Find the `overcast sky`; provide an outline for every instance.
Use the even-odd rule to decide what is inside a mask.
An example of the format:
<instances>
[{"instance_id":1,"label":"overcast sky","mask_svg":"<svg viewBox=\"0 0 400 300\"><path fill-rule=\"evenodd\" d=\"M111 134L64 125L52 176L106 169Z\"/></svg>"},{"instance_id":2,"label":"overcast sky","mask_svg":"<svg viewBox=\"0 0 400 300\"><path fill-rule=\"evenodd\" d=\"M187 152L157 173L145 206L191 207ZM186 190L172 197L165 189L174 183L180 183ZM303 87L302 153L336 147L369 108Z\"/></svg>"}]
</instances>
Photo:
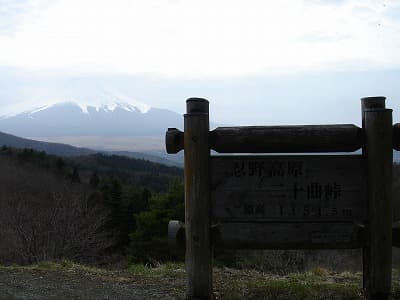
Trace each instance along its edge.
<instances>
[{"instance_id":1,"label":"overcast sky","mask_svg":"<svg viewBox=\"0 0 400 300\"><path fill-rule=\"evenodd\" d=\"M339 122L359 117L359 97L381 94L388 96L388 103L395 111L395 119L399 121L400 97L400 1L358 0L282 0L276 1L194 0L0 0L0 78L0 89L0 102L4 113L11 107L48 101L49 89L53 97L57 92L56 87L81 77L92 86L101 81L99 88L119 89L139 101L180 112L184 110L184 96L205 96L210 98L215 120L222 122L265 123L321 122L324 118L329 122ZM311 107L320 113L313 113Z\"/></svg>"}]
</instances>

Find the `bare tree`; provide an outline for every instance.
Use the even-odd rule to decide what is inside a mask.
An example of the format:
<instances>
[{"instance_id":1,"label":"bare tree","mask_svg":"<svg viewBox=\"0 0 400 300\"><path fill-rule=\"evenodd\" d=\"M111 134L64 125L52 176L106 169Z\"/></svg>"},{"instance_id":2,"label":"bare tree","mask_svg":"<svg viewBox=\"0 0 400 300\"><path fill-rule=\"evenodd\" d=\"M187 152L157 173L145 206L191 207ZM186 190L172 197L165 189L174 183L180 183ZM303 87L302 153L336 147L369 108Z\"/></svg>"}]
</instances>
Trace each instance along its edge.
<instances>
[{"instance_id":1,"label":"bare tree","mask_svg":"<svg viewBox=\"0 0 400 300\"><path fill-rule=\"evenodd\" d=\"M108 248L112 246L115 242L113 233L108 231L105 227L109 213L100 203L90 201L88 195L91 191L81 185L69 183L61 178L57 178L45 170L21 168L3 160L0 160L0 165L2 172L0 176L0 184L2 188L0 192L0 260L4 263L32 263L44 260L60 259L65 258L84 261L95 260Z\"/></svg>"}]
</instances>

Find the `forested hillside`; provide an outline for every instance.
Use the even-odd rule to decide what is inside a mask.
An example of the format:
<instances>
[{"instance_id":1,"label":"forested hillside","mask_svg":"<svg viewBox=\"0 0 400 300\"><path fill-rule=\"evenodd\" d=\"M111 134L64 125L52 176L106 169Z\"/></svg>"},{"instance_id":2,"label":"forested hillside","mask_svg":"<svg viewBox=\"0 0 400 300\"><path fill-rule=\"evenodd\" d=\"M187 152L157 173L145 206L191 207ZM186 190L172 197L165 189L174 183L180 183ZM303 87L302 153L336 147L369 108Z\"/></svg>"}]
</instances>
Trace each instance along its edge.
<instances>
[{"instance_id":1,"label":"forested hillside","mask_svg":"<svg viewBox=\"0 0 400 300\"><path fill-rule=\"evenodd\" d=\"M133 253L132 258L139 261L150 260L146 247L152 248L157 243L166 252L166 219L180 217L183 212L183 201L182 170L146 161L116 156L109 156L98 154L67 159L28 149L18 149L3 146L0 150L0 166L2 171L0 177L0 238L9 242L0 246L0 263L31 263L43 260L67 258L80 261L100 263L106 261L111 257L122 259L129 253ZM149 235L142 233L152 231ZM158 233L152 230L158 228Z\"/></svg>"},{"instance_id":2,"label":"forested hillside","mask_svg":"<svg viewBox=\"0 0 400 300\"><path fill-rule=\"evenodd\" d=\"M114 176L126 181L137 184L155 191L165 191L170 183L172 177L183 177L183 169L176 167L170 167L162 164L149 162L149 161L141 159L134 159L124 156L99 154L72 157L67 160L71 161L82 173L90 173L94 171L101 175L108 176Z\"/></svg>"}]
</instances>

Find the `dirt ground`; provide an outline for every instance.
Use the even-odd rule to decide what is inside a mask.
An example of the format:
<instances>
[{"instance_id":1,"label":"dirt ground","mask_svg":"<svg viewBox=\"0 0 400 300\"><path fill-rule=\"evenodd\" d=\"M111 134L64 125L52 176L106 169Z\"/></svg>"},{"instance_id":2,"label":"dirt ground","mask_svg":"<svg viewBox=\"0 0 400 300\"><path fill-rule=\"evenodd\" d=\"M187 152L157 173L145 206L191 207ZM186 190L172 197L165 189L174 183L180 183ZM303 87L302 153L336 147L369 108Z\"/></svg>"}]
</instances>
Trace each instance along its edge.
<instances>
[{"instance_id":1,"label":"dirt ground","mask_svg":"<svg viewBox=\"0 0 400 300\"><path fill-rule=\"evenodd\" d=\"M0 300L40 300L55 299L59 300L68 299L94 299L98 300L107 299L138 299L142 300L161 299L165 300L184 299L185 285L185 274L183 264L165 265L155 268L140 266L112 270L80 265L69 262L63 263L44 263L37 265L23 267L19 266L0 266ZM239 270L222 267L214 269L214 295L216 300L278 300L306 300L310 299L317 300L347 300L351 299L356 300L364 299L361 287L362 274L349 272L337 273L318 267L307 273L292 273L285 275L269 274L252 270ZM400 270L393 270L393 299L400 299Z\"/></svg>"},{"instance_id":2,"label":"dirt ground","mask_svg":"<svg viewBox=\"0 0 400 300\"><path fill-rule=\"evenodd\" d=\"M0 272L0 300L28 299L31 300L55 299L59 300L66 299L132 299L178 299L183 297L184 282L178 279L177 282L170 280L162 282L158 282L153 279L149 280L133 276L125 276L124 274L112 273L112 276L97 275L74 272L63 272L47 270L34 270L2 269Z\"/></svg>"}]
</instances>

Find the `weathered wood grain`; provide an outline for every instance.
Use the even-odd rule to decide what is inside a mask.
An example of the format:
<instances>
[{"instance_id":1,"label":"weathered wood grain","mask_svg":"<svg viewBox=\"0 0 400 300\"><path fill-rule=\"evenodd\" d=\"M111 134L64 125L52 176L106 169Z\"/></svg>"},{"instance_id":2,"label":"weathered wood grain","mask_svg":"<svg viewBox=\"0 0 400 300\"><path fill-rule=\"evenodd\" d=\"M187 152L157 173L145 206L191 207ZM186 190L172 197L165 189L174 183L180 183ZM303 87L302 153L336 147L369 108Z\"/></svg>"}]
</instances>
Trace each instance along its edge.
<instances>
[{"instance_id":1,"label":"weathered wood grain","mask_svg":"<svg viewBox=\"0 0 400 300\"><path fill-rule=\"evenodd\" d=\"M184 117L184 142L185 154L184 152L185 166L184 172L185 180L185 209L186 255L185 263L187 278L187 282L186 295L187 299L211 299L212 295L212 255L210 225L210 198L209 163L210 153L208 139L209 126L208 101L203 99L187 99L187 113Z\"/></svg>"},{"instance_id":2,"label":"weathered wood grain","mask_svg":"<svg viewBox=\"0 0 400 300\"><path fill-rule=\"evenodd\" d=\"M343 125L321 125L265 126L229 127L219 127L209 133L209 137L210 149L220 153L281 153L324 152L348 152L355 151L361 148L363 144L363 137L362 130L358 127L354 125L345 124ZM166 147L168 153L176 153L183 149L183 133L173 127L166 132Z\"/></svg>"},{"instance_id":3,"label":"weathered wood grain","mask_svg":"<svg viewBox=\"0 0 400 300\"><path fill-rule=\"evenodd\" d=\"M383 109L386 107L385 100L386 102L386 97L382 96L368 96L370 97L365 97L361 98L361 110L363 114L367 109ZM362 116L363 121L364 120L364 116Z\"/></svg>"},{"instance_id":4,"label":"weathered wood grain","mask_svg":"<svg viewBox=\"0 0 400 300\"><path fill-rule=\"evenodd\" d=\"M400 248L400 224L396 224L398 225L392 228L392 244L395 248L396 247Z\"/></svg>"},{"instance_id":5,"label":"weathered wood grain","mask_svg":"<svg viewBox=\"0 0 400 300\"><path fill-rule=\"evenodd\" d=\"M220 153L278 153L323 152L348 152L355 151L361 148L363 144L363 139L362 130L354 125L346 124L344 125L310 125L288 126L259 126L237 127L220 127L210 132L210 147L214 150Z\"/></svg>"},{"instance_id":6,"label":"weathered wood grain","mask_svg":"<svg viewBox=\"0 0 400 300\"><path fill-rule=\"evenodd\" d=\"M238 221L261 222L275 221L286 222L317 221L332 222L357 222L362 223L366 217L365 159L358 155L335 155L301 156L212 156L211 161L211 191L212 213L214 222Z\"/></svg>"},{"instance_id":7,"label":"weathered wood grain","mask_svg":"<svg viewBox=\"0 0 400 300\"><path fill-rule=\"evenodd\" d=\"M362 128L364 132L365 126L365 112L366 110L375 108L376 109L384 109L386 106L385 102L386 98L384 97L363 97L365 98L361 98L361 110ZM369 272L368 265L367 261L368 261L367 257L369 257L370 248L368 244L363 247L363 288L368 291L367 282L368 284ZM365 142L362 149L362 154L365 158L366 154L366 151ZM368 206L367 208L367 215L368 213ZM368 223L367 226L368 228Z\"/></svg>"},{"instance_id":8,"label":"weathered wood grain","mask_svg":"<svg viewBox=\"0 0 400 300\"><path fill-rule=\"evenodd\" d=\"M166 152L170 154L175 154L182 150L184 146L184 133L181 131L175 128L168 128L165 138L166 148Z\"/></svg>"},{"instance_id":9,"label":"weathered wood grain","mask_svg":"<svg viewBox=\"0 0 400 300\"><path fill-rule=\"evenodd\" d=\"M400 123L396 123L398 124L394 124L393 129L393 148L398 151L400 151Z\"/></svg>"},{"instance_id":10,"label":"weathered wood grain","mask_svg":"<svg viewBox=\"0 0 400 300\"><path fill-rule=\"evenodd\" d=\"M368 250L366 254L365 261L368 267L368 273L366 279L366 286L368 299L390 299L391 287L392 247L392 173L393 153L392 110L388 109L366 109L364 113L365 121L365 136L366 140L365 153L367 161L367 176L368 220L366 227L366 234L368 246Z\"/></svg>"},{"instance_id":11,"label":"weathered wood grain","mask_svg":"<svg viewBox=\"0 0 400 300\"><path fill-rule=\"evenodd\" d=\"M222 247L235 249L339 249L344 249L361 248L363 244L363 231L361 227L353 223L317 223L313 222L293 223L284 223L279 222L275 223L218 223L216 231L215 243L216 247Z\"/></svg>"}]
</instances>

